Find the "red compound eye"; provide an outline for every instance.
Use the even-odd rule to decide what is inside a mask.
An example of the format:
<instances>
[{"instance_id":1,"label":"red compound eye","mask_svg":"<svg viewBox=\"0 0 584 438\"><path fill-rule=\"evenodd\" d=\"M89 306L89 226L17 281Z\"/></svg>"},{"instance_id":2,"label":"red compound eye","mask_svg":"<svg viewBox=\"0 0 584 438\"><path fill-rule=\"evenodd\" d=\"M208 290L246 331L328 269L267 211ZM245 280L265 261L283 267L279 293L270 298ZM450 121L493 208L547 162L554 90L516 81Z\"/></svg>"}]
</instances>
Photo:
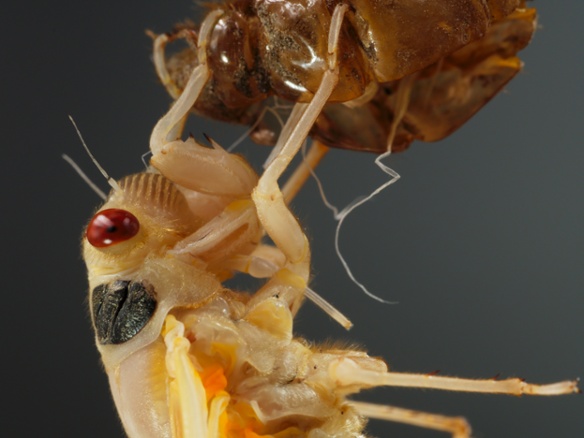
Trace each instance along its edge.
<instances>
[{"instance_id":1,"label":"red compound eye","mask_svg":"<svg viewBox=\"0 0 584 438\"><path fill-rule=\"evenodd\" d=\"M119 209L107 209L99 212L94 216L87 227L86 236L91 245L98 248L110 246L128 240L137 234L139 230L139 222L137 218L127 211Z\"/></svg>"}]
</instances>

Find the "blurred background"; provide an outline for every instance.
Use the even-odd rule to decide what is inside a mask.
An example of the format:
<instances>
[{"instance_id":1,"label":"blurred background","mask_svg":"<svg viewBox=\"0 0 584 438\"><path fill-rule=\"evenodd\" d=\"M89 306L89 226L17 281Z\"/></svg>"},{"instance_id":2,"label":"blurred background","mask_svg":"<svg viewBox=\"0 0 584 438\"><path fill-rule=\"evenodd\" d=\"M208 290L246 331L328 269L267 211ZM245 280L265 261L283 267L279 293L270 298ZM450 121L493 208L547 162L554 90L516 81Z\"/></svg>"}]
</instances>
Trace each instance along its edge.
<instances>
[{"instance_id":1,"label":"blurred background","mask_svg":"<svg viewBox=\"0 0 584 438\"><path fill-rule=\"evenodd\" d=\"M584 144L584 110L583 1L569 0L561 2L533 2L540 12L540 28L530 46L521 55L526 68L508 87L458 132L439 144L415 144L405 153L392 156L388 162L403 178L346 219L340 246L355 275L372 291L397 305L382 305L366 297L347 277L333 249L335 223L311 180L292 206L312 239L314 288L352 318L356 326L348 333L308 302L297 317L297 333L314 341L337 340L363 345L373 355L385 357L393 370L479 378L519 376L533 382L550 382L584 376L584 231ZM184 18L198 19L199 8L189 1L76 2L59 0L5 4L0 20L4 36L0 89L4 201L0 217L3 234L2 274L3 282L2 324L4 413L0 426L2 436L123 437L96 349L87 310L85 270L78 250L81 232L100 200L60 157L68 153L104 190L107 186L86 155L66 115L73 114L89 146L105 169L115 178L144 169L140 157L147 149L151 129L171 103L152 69L150 40L143 31L165 32ZM438 413L466 416L478 437L584 437L584 397L533 398L451 393L387 388L359 395L360 399ZM318 170L329 199L341 207L375 188L387 179L373 164L374 155L333 150ZM439 438L445 434L371 420L369 431L372 436ZM202 120L188 129L199 139L205 132L224 145L230 145L245 130ZM253 159L258 171L268 149L248 143L238 149Z\"/></svg>"}]
</instances>

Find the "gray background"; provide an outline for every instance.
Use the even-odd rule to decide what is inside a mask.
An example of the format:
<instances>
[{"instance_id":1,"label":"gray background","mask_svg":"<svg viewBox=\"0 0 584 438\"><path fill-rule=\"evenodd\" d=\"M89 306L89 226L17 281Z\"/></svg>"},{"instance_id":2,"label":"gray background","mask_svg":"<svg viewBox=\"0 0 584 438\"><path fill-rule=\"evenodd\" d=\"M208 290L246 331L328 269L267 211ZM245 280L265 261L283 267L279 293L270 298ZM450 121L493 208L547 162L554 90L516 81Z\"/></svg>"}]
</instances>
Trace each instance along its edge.
<instances>
[{"instance_id":1,"label":"gray background","mask_svg":"<svg viewBox=\"0 0 584 438\"><path fill-rule=\"evenodd\" d=\"M348 334L308 303L297 318L298 333L315 340L333 339L359 343L400 371L427 372L440 369L443 374L468 377L519 376L538 383L584 376L584 309L583 149L584 2L534 2L539 9L541 29L523 55L526 70L464 128L439 144L415 144L408 152L391 157L390 164L403 178L348 219L341 238L342 249L356 275L374 291L399 305L382 305L365 297L347 278L333 251L334 221L322 204L311 181L293 205L307 231L313 244L314 288L348 314L357 326ZM166 31L176 21L196 15L190 1L72 2L57 0L5 4L0 19L3 34L1 78L2 186L2 346L4 411L0 425L0 435L110 437L123 436L110 400L106 379L101 370L86 309L86 281L78 244L82 228L99 200L59 157L69 153L105 189L105 185L86 157L66 116L72 113L101 164L116 178L141 169L140 155L147 150L151 127L167 108L170 100L157 82L150 61L150 43L143 30ZM543 399L388 389L363 394L362 398L427 411L468 417L478 437L584 437L584 396ZM330 199L342 206L384 182L384 176L373 167L371 155L333 150L319 170ZM375 436L439 437L443 434L372 421L369 432ZM203 131L227 146L242 131L203 121L189 129L200 138ZM255 155L257 164L268 150L248 144L239 151Z\"/></svg>"}]
</instances>

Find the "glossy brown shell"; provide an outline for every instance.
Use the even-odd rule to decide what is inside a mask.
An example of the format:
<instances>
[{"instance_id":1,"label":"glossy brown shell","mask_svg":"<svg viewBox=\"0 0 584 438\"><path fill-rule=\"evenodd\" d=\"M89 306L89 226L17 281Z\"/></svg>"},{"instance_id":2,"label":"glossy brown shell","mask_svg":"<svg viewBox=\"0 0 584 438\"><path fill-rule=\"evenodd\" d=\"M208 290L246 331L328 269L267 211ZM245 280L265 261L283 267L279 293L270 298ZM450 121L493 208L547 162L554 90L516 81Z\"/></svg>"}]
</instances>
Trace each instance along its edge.
<instances>
[{"instance_id":1,"label":"glossy brown shell","mask_svg":"<svg viewBox=\"0 0 584 438\"><path fill-rule=\"evenodd\" d=\"M529 41L535 27L535 9L525 9L521 0L443 0L439 2L415 0L351 0L346 2L350 7L344 19L339 42L340 78L327 106L311 132L312 136L329 146L376 152L384 152L395 108L394 96L401 77L417 73L407 113L399 127L393 150L404 150L413 140L434 141L443 138L459 127L494 96L522 67L516 55ZM208 47L208 61L212 76L194 108L197 113L220 120L253 125L272 96L295 102L308 102L318 88L326 67L328 34L332 11L339 1L305 0L240 0L224 3L221 7L226 11L215 25ZM191 47L169 58L167 65L172 78L180 89L196 64L195 49ZM278 126L262 120L250 136L256 141L270 145L278 136ZM341 104L361 97L373 83L379 86L372 99L358 107L349 107Z\"/></svg>"}]
</instances>

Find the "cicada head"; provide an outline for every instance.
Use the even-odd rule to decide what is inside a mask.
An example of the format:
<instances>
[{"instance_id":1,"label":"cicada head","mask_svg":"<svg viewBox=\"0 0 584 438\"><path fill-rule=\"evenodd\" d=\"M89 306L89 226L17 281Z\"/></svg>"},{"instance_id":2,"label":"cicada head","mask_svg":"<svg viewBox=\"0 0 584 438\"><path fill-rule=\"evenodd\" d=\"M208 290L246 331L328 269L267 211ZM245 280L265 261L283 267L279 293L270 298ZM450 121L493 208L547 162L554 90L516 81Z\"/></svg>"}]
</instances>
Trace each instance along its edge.
<instances>
[{"instance_id":1,"label":"cicada head","mask_svg":"<svg viewBox=\"0 0 584 438\"><path fill-rule=\"evenodd\" d=\"M170 180L161 175L153 173L140 173L125 177L119 183L119 189L114 189L105 203L92 218L87 227L83 241L83 253L87 266L90 280L104 276L115 276L122 273L135 271L142 265L146 257L160 255L199 227L201 222L190 210L183 195Z\"/></svg>"},{"instance_id":2,"label":"cicada head","mask_svg":"<svg viewBox=\"0 0 584 438\"><path fill-rule=\"evenodd\" d=\"M125 358L157 337L164 318L171 308L187 303L202 302L220 288L220 283L192 263L172 257L168 251L200 227L203 221L195 216L178 187L164 176L154 173L140 173L123 178L88 224L83 240L83 253L88 271L90 312L96 336L96 342L106 367L114 367Z\"/></svg>"}]
</instances>

